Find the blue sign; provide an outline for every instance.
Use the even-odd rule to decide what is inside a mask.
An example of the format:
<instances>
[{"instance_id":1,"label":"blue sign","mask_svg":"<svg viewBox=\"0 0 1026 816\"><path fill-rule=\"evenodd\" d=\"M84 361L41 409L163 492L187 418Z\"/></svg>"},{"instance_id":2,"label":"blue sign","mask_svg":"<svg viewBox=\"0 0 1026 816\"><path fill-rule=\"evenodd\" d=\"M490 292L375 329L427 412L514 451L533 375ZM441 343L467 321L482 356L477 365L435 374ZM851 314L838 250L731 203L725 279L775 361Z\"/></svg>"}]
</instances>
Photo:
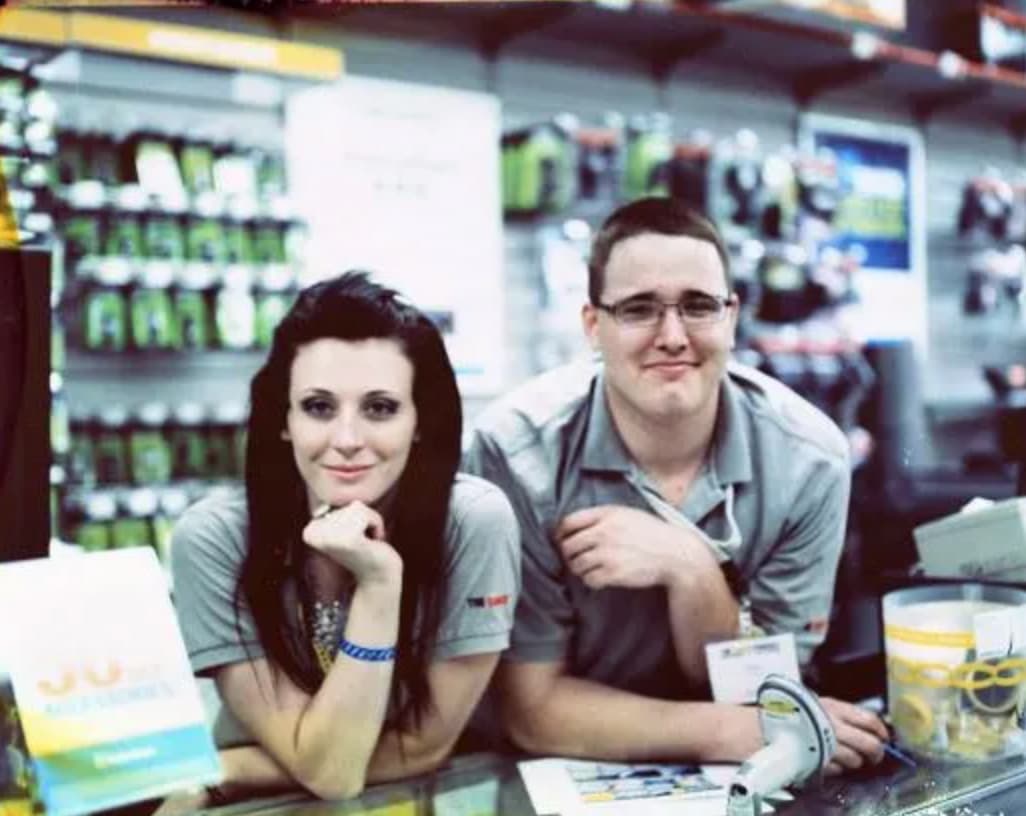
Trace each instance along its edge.
<instances>
[{"instance_id":1,"label":"blue sign","mask_svg":"<svg viewBox=\"0 0 1026 816\"><path fill-rule=\"evenodd\" d=\"M826 244L844 250L861 247L865 254L861 265L867 269L900 272L912 271L912 228L911 223L912 181L911 177L912 153L910 145L903 141L815 129L812 134L814 150L830 149L835 155L844 196L833 222L834 232Z\"/></svg>"}]
</instances>

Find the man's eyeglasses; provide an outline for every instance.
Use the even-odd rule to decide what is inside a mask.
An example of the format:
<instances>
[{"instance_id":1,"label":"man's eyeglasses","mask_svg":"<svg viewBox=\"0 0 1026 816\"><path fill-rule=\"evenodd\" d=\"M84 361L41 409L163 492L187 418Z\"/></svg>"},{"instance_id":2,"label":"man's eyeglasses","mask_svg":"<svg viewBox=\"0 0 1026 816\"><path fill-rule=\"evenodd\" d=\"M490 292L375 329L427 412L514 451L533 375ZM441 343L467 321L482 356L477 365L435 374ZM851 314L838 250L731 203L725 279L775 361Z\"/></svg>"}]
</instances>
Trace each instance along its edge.
<instances>
[{"instance_id":1,"label":"man's eyeglasses","mask_svg":"<svg viewBox=\"0 0 1026 816\"><path fill-rule=\"evenodd\" d=\"M608 313L621 325L633 327L650 327L660 323L667 309L673 308L686 325L708 325L722 320L733 301L731 296L718 296L702 292L687 292L678 302L664 302L648 296L634 296L609 304L599 303L595 306Z\"/></svg>"}]
</instances>

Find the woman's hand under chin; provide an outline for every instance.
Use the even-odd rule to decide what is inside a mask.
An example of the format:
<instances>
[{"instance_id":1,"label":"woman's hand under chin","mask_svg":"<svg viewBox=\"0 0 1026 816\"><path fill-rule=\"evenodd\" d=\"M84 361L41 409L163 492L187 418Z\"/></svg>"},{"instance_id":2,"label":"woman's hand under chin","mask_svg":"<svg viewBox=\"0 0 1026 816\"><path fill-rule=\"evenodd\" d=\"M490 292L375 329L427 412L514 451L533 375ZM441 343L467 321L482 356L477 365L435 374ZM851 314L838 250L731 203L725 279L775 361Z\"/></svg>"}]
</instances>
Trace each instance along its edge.
<instances>
[{"instance_id":1,"label":"woman's hand under chin","mask_svg":"<svg viewBox=\"0 0 1026 816\"><path fill-rule=\"evenodd\" d=\"M362 502L355 501L342 508L335 509L325 506L314 513L314 517L305 527L302 535L305 543L351 573L358 585L378 583L393 583L401 578L402 561L397 551L384 540L385 532L384 520L379 513Z\"/></svg>"}]
</instances>

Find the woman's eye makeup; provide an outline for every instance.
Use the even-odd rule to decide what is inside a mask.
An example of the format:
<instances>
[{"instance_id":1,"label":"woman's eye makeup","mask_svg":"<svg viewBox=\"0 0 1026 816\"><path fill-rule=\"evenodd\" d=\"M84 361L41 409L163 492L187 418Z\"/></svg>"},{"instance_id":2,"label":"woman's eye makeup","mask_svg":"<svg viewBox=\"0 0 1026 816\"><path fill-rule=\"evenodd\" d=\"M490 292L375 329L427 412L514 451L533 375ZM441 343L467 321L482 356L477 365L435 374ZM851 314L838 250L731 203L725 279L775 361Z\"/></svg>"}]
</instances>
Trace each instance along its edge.
<instances>
[{"instance_id":1,"label":"woman's eye makeup","mask_svg":"<svg viewBox=\"0 0 1026 816\"><path fill-rule=\"evenodd\" d=\"M399 411L400 405L398 401L390 398L380 397L376 397L365 402L363 407L366 415L373 419L386 419L396 415Z\"/></svg>"},{"instance_id":2,"label":"woman's eye makeup","mask_svg":"<svg viewBox=\"0 0 1026 816\"><path fill-rule=\"evenodd\" d=\"M316 418L326 418L333 414L335 406L333 401L323 397L309 397L302 400L300 403L302 410L309 415Z\"/></svg>"}]
</instances>

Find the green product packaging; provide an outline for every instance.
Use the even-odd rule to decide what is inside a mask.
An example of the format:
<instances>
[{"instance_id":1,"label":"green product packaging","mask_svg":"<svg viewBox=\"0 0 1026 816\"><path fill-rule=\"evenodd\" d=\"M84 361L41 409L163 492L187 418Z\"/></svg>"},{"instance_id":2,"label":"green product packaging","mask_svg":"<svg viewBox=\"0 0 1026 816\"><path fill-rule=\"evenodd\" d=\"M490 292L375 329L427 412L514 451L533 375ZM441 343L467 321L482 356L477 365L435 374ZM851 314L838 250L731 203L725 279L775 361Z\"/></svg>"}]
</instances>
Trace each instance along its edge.
<instances>
[{"instance_id":1,"label":"green product packaging","mask_svg":"<svg viewBox=\"0 0 1026 816\"><path fill-rule=\"evenodd\" d=\"M189 505L189 496L185 490L173 488L168 488L161 491L159 497L159 507L152 519L154 544L160 561L166 567L170 567L171 541L174 524Z\"/></svg>"},{"instance_id":2,"label":"green product packaging","mask_svg":"<svg viewBox=\"0 0 1026 816\"><path fill-rule=\"evenodd\" d=\"M98 287L90 291L85 297L83 327L85 349L93 351L122 351L126 348L128 327L128 311L125 299L118 289Z\"/></svg>"},{"instance_id":3,"label":"green product packaging","mask_svg":"<svg viewBox=\"0 0 1026 816\"><path fill-rule=\"evenodd\" d=\"M668 195L670 191L669 186L670 164L673 158L674 148L668 124L658 119L651 124L645 125L636 124L628 129L626 157L626 172L625 185L628 198L634 198L652 195Z\"/></svg>"},{"instance_id":4,"label":"green product packaging","mask_svg":"<svg viewBox=\"0 0 1026 816\"><path fill-rule=\"evenodd\" d=\"M291 306L292 296L285 293L266 293L258 296L256 311L256 326L255 333L257 346L261 348L270 348L273 338L273 334L276 327Z\"/></svg>"},{"instance_id":5,"label":"green product packaging","mask_svg":"<svg viewBox=\"0 0 1026 816\"><path fill-rule=\"evenodd\" d=\"M141 349L172 349L180 346L174 307L170 293L167 289L147 288L136 288L130 296L132 340L135 347Z\"/></svg>"},{"instance_id":6,"label":"green product packaging","mask_svg":"<svg viewBox=\"0 0 1026 816\"><path fill-rule=\"evenodd\" d=\"M180 220L175 216L165 213L155 212L147 215L144 221L144 249L146 257L153 259L179 261L185 258L185 238Z\"/></svg>"},{"instance_id":7,"label":"green product packaging","mask_svg":"<svg viewBox=\"0 0 1026 816\"><path fill-rule=\"evenodd\" d=\"M216 406L207 428L208 472L213 477L238 478L243 470L242 461L237 458L238 436L240 429L245 429L245 405L229 402Z\"/></svg>"},{"instance_id":8,"label":"green product packaging","mask_svg":"<svg viewBox=\"0 0 1026 816\"><path fill-rule=\"evenodd\" d=\"M141 547L155 547L152 519L158 511L159 505L158 493L151 488L136 488L122 496L123 514L112 523L112 543L114 548Z\"/></svg>"},{"instance_id":9,"label":"green product packaging","mask_svg":"<svg viewBox=\"0 0 1026 816\"><path fill-rule=\"evenodd\" d=\"M111 548L118 549L132 547L153 547L153 541L151 525L149 520L144 518L118 517L111 523Z\"/></svg>"},{"instance_id":10,"label":"green product packaging","mask_svg":"<svg viewBox=\"0 0 1026 816\"><path fill-rule=\"evenodd\" d=\"M187 220L186 233L186 257L190 260L221 264L225 262L225 238L222 227L217 219L202 217L192 217Z\"/></svg>"},{"instance_id":11,"label":"green product packaging","mask_svg":"<svg viewBox=\"0 0 1026 816\"><path fill-rule=\"evenodd\" d=\"M564 132L553 125L547 124L532 130L520 148L517 166L516 199L516 209L527 212L554 212L566 208L572 200L574 192L574 167L571 158L572 148Z\"/></svg>"},{"instance_id":12,"label":"green product packaging","mask_svg":"<svg viewBox=\"0 0 1026 816\"><path fill-rule=\"evenodd\" d=\"M81 522L75 532L75 541L82 549L89 552L110 549L112 528L108 522L90 520Z\"/></svg>"},{"instance_id":13,"label":"green product packaging","mask_svg":"<svg viewBox=\"0 0 1026 816\"><path fill-rule=\"evenodd\" d=\"M257 171L257 193L261 198L268 199L283 195L286 190L286 177L284 159L281 154L273 151L256 151Z\"/></svg>"},{"instance_id":14,"label":"green product packaging","mask_svg":"<svg viewBox=\"0 0 1026 816\"><path fill-rule=\"evenodd\" d=\"M248 288L236 287L226 287L219 290L215 300L215 320L219 343L222 347L237 349L247 349L253 346L255 338L255 301Z\"/></svg>"},{"instance_id":15,"label":"green product packaging","mask_svg":"<svg viewBox=\"0 0 1026 816\"><path fill-rule=\"evenodd\" d=\"M206 349L211 343L211 318L206 295L203 291L179 289L174 293L173 300L174 315L178 330L179 348L193 350Z\"/></svg>"},{"instance_id":16,"label":"green product packaging","mask_svg":"<svg viewBox=\"0 0 1026 816\"><path fill-rule=\"evenodd\" d=\"M255 259L253 240L248 223L244 221L227 218L222 222L223 226L225 250L225 262L229 264L252 264Z\"/></svg>"},{"instance_id":17,"label":"green product packaging","mask_svg":"<svg viewBox=\"0 0 1026 816\"><path fill-rule=\"evenodd\" d=\"M168 436L171 459L171 472L174 479L208 478L208 455L204 425L206 412L200 403L187 402L179 404L172 410L172 424L168 432Z\"/></svg>"},{"instance_id":18,"label":"green product packaging","mask_svg":"<svg viewBox=\"0 0 1026 816\"><path fill-rule=\"evenodd\" d=\"M307 254L306 250L309 239L309 229L305 223L298 221L290 221L284 227L284 253L287 264L300 265L304 263Z\"/></svg>"},{"instance_id":19,"label":"green product packaging","mask_svg":"<svg viewBox=\"0 0 1026 816\"><path fill-rule=\"evenodd\" d=\"M178 150L179 161L182 179L187 191L193 196L213 191L214 187L213 168L214 156L212 147L206 143L197 141L187 140L181 143Z\"/></svg>"},{"instance_id":20,"label":"green product packaging","mask_svg":"<svg viewBox=\"0 0 1026 816\"><path fill-rule=\"evenodd\" d=\"M286 262L285 243L285 228L283 224L269 219L257 221L253 230L253 246L254 262L258 264L282 264Z\"/></svg>"},{"instance_id":21,"label":"green product packaging","mask_svg":"<svg viewBox=\"0 0 1026 816\"><path fill-rule=\"evenodd\" d=\"M501 181L502 203L503 211L514 211L518 209L517 187L516 186L520 147L525 137L523 133L509 133L503 135L501 141Z\"/></svg>"},{"instance_id":22,"label":"green product packaging","mask_svg":"<svg viewBox=\"0 0 1026 816\"><path fill-rule=\"evenodd\" d=\"M72 212L65 221L63 232L66 254L72 262L82 257L100 255L102 248L102 220L99 212L92 210L78 210Z\"/></svg>"},{"instance_id":23,"label":"green product packaging","mask_svg":"<svg viewBox=\"0 0 1026 816\"><path fill-rule=\"evenodd\" d=\"M164 403L145 403L138 409L134 417L129 434L129 451L132 480L136 485L165 484L171 479L172 459L170 445L164 434L170 411Z\"/></svg>"},{"instance_id":24,"label":"green product packaging","mask_svg":"<svg viewBox=\"0 0 1026 816\"><path fill-rule=\"evenodd\" d=\"M127 411L121 405L113 405L105 408L100 412L93 454L95 465L96 479L99 484L124 484L129 482L129 461L126 435L127 427Z\"/></svg>"},{"instance_id":25,"label":"green product packaging","mask_svg":"<svg viewBox=\"0 0 1026 816\"><path fill-rule=\"evenodd\" d=\"M95 493L86 496L81 507L81 519L75 529L74 540L84 551L90 552L110 549L113 544L113 530L112 523L116 515L116 505L112 496L106 493Z\"/></svg>"},{"instance_id":26,"label":"green product packaging","mask_svg":"<svg viewBox=\"0 0 1026 816\"><path fill-rule=\"evenodd\" d=\"M108 220L108 225L104 243L104 255L132 259L141 258L144 254L141 219L135 213L127 212L113 212Z\"/></svg>"}]
</instances>

